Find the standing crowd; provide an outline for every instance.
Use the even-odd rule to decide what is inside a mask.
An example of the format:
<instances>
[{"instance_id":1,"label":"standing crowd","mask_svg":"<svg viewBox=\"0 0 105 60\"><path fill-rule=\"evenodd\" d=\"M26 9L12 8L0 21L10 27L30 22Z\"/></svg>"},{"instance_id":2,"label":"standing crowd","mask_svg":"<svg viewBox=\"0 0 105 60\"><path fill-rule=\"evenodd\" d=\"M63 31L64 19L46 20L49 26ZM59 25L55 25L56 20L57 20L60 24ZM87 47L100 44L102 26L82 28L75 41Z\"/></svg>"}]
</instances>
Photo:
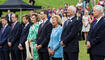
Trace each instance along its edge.
<instances>
[{"instance_id":1,"label":"standing crowd","mask_svg":"<svg viewBox=\"0 0 105 60\"><path fill-rule=\"evenodd\" d=\"M29 14L26 14L22 16L22 22L18 22L18 15L14 13L12 15L9 9L7 14L6 17L1 17L1 24L0 26L2 26L0 30L0 60L40 60L63 60L64 57L64 60L78 60L79 52L79 40L81 40L83 39L86 40L86 45L90 56L90 60L104 60L105 56L105 20L104 11L104 7L100 5L96 5L94 6L92 12L89 8L87 4L83 9L82 7L80 3L75 7L71 5L65 4L65 8L60 8L56 10L55 8L51 9L48 6L48 10L43 9L40 13L36 13L35 11L31 10ZM83 38L82 38L82 34L85 37Z\"/></svg>"}]
</instances>

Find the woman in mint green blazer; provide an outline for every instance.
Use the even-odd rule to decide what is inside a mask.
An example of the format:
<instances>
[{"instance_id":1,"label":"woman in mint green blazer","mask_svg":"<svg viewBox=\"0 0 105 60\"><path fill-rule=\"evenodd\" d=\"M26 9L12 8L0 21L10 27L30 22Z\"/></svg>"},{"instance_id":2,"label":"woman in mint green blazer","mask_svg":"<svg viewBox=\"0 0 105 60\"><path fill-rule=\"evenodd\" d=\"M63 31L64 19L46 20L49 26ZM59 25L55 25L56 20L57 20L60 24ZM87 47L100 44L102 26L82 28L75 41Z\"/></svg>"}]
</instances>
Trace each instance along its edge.
<instances>
[{"instance_id":1,"label":"woman in mint green blazer","mask_svg":"<svg viewBox=\"0 0 105 60\"><path fill-rule=\"evenodd\" d=\"M39 26L39 22L38 24L39 20L40 20L38 15L37 14L33 14L31 18L32 23L33 23L31 27L30 28L29 33L27 39L28 42L31 48L32 53L30 54L33 56L33 60L39 60L38 53L39 52L35 49L36 39L35 41L36 38Z\"/></svg>"}]
</instances>

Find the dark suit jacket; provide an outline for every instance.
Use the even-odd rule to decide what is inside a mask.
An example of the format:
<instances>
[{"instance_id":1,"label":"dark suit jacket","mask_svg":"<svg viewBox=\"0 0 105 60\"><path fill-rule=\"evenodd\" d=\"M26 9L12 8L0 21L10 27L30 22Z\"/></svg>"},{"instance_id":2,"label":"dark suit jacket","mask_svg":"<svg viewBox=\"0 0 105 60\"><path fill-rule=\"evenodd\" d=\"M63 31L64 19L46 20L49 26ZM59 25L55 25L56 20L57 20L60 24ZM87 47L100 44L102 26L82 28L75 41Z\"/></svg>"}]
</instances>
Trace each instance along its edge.
<instances>
[{"instance_id":1,"label":"dark suit jacket","mask_svg":"<svg viewBox=\"0 0 105 60\"><path fill-rule=\"evenodd\" d=\"M0 22L0 31L2 27L2 25L1 20Z\"/></svg>"},{"instance_id":2,"label":"dark suit jacket","mask_svg":"<svg viewBox=\"0 0 105 60\"><path fill-rule=\"evenodd\" d=\"M17 47L19 43L21 34L22 28L21 24L18 22L17 22L14 27L15 28L11 29L11 31L8 37L8 41L12 43L12 48L17 49Z\"/></svg>"},{"instance_id":3,"label":"dark suit jacket","mask_svg":"<svg viewBox=\"0 0 105 60\"><path fill-rule=\"evenodd\" d=\"M47 49L50 38L50 36L52 29L52 25L49 20L47 20L44 25L45 26L41 27L42 24L41 23L38 30L38 34L36 40L38 45L40 45L41 43L42 47L40 50L39 48L39 52L47 52Z\"/></svg>"},{"instance_id":4,"label":"dark suit jacket","mask_svg":"<svg viewBox=\"0 0 105 60\"><path fill-rule=\"evenodd\" d=\"M96 23L93 22L89 32L88 34L87 41L90 41L91 45L91 48L89 49L88 50L89 53L96 55L100 55L105 56L105 20L103 16L100 21L99 19L99 22L96 24L94 28L93 29L93 25Z\"/></svg>"},{"instance_id":5,"label":"dark suit jacket","mask_svg":"<svg viewBox=\"0 0 105 60\"><path fill-rule=\"evenodd\" d=\"M7 26L2 34L2 28L0 31L0 46L2 46L3 50L9 50L9 48L7 42L8 36L11 30L11 27L9 26Z\"/></svg>"},{"instance_id":6,"label":"dark suit jacket","mask_svg":"<svg viewBox=\"0 0 105 60\"><path fill-rule=\"evenodd\" d=\"M66 52L71 52L69 53L74 52L79 52L79 45L78 41L79 39L78 35L79 29L79 25L77 24L79 24L77 20L76 21L76 17L73 17L70 21L69 19L69 23L66 25L67 20L64 24L64 26L61 36L61 41L63 41L63 43L67 46L63 48L65 49L63 49L65 53Z\"/></svg>"},{"instance_id":7,"label":"dark suit jacket","mask_svg":"<svg viewBox=\"0 0 105 60\"><path fill-rule=\"evenodd\" d=\"M27 40L28 32L29 34L29 29L31 25L29 23L27 26L22 28L22 31L19 44L21 44L24 48L25 45L25 41Z\"/></svg>"},{"instance_id":8,"label":"dark suit jacket","mask_svg":"<svg viewBox=\"0 0 105 60\"><path fill-rule=\"evenodd\" d=\"M9 17L7 13L6 17L8 21L8 23L11 27L12 21L11 17L12 15L11 13L10 15L10 20L9 22Z\"/></svg>"}]
</instances>

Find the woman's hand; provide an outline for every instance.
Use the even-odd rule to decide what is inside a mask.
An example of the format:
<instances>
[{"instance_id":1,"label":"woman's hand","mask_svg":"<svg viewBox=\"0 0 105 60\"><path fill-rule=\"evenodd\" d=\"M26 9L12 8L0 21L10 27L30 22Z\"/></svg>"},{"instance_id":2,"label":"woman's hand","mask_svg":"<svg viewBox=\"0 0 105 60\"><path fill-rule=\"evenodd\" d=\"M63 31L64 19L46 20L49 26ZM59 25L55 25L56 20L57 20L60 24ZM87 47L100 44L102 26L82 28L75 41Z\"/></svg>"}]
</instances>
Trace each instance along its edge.
<instances>
[{"instance_id":1,"label":"woman's hand","mask_svg":"<svg viewBox=\"0 0 105 60\"><path fill-rule=\"evenodd\" d=\"M52 52L50 48L48 48L49 55L52 55Z\"/></svg>"},{"instance_id":2,"label":"woman's hand","mask_svg":"<svg viewBox=\"0 0 105 60\"><path fill-rule=\"evenodd\" d=\"M30 42L32 42L32 39L27 40Z\"/></svg>"},{"instance_id":3,"label":"woman's hand","mask_svg":"<svg viewBox=\"0 0 105 60\"><path fill-rule=\"evenodd\" d=\"M56 50L52 50L52 57L54 55L55 51Z\"/></svg>"}]
</instances>

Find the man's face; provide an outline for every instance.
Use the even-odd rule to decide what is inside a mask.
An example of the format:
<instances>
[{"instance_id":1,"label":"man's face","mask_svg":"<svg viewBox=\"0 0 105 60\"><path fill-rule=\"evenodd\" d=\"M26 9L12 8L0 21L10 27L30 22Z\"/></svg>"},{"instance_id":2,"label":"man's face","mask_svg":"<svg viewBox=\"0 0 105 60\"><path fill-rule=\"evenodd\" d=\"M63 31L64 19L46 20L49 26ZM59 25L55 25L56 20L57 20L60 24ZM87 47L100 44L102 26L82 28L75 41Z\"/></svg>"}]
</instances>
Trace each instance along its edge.
<instances>
[{"instance_id":1,"label":"man's face","mask_svg":"<svg viewBox=\"0 0 105 60\"><path fill-rule=\"evenodd\" d=\"M2 20L2 24L3 26L7 24L7 21L4 19L0 19Z\"/></svg>"},{"instance_id":2,"label":"man's face","mask_svg":"<svg viewBox=\"0 0 105 60\"><path fill-rule=\"evenodd\" d=\"M68 16L71 16L73 13L74 12L70 9L72 8L68 8L67 13Z\"/></svg>"},{"instance_id":3,"label":"man's face","mask_svg":"<svg viewBox=\"0 0 105 60\"><path fill-rule=\"evenodd\" d=\"M15 14L14 14L11 16L12 20L13 23L17 21L17 17L16 19Z\"/></svg>"},{"instance_id":4,"label":"man's face","mask_svg":"<svg viewBox=\"0 0 105 60\"><path fill-rule=\"evenodd\" d=\"M94 7L93 12L94 17L98 18L96 17L98 17L100 13L97 11L96 10Z\"/></svg>"},{"instance_id":5,"label":"man's face","mask_svg":"<svg viewBox=\"0 0 105 60\"><path fill-rule=\"evenodd\" d=\"M23 22L25 25L27 21L26 17L23 17Z\"/></svg>"},{"instance_id":6,"label":"man's face","mask_svg":"<svg viewBox=\"0 0 105 60\"><path fill-rule=\"evenodd\" d=\"M45 16L44 12L41 12L40 15L42 20L46 19L45 18Z\"/></svg>"}]
</instances>

